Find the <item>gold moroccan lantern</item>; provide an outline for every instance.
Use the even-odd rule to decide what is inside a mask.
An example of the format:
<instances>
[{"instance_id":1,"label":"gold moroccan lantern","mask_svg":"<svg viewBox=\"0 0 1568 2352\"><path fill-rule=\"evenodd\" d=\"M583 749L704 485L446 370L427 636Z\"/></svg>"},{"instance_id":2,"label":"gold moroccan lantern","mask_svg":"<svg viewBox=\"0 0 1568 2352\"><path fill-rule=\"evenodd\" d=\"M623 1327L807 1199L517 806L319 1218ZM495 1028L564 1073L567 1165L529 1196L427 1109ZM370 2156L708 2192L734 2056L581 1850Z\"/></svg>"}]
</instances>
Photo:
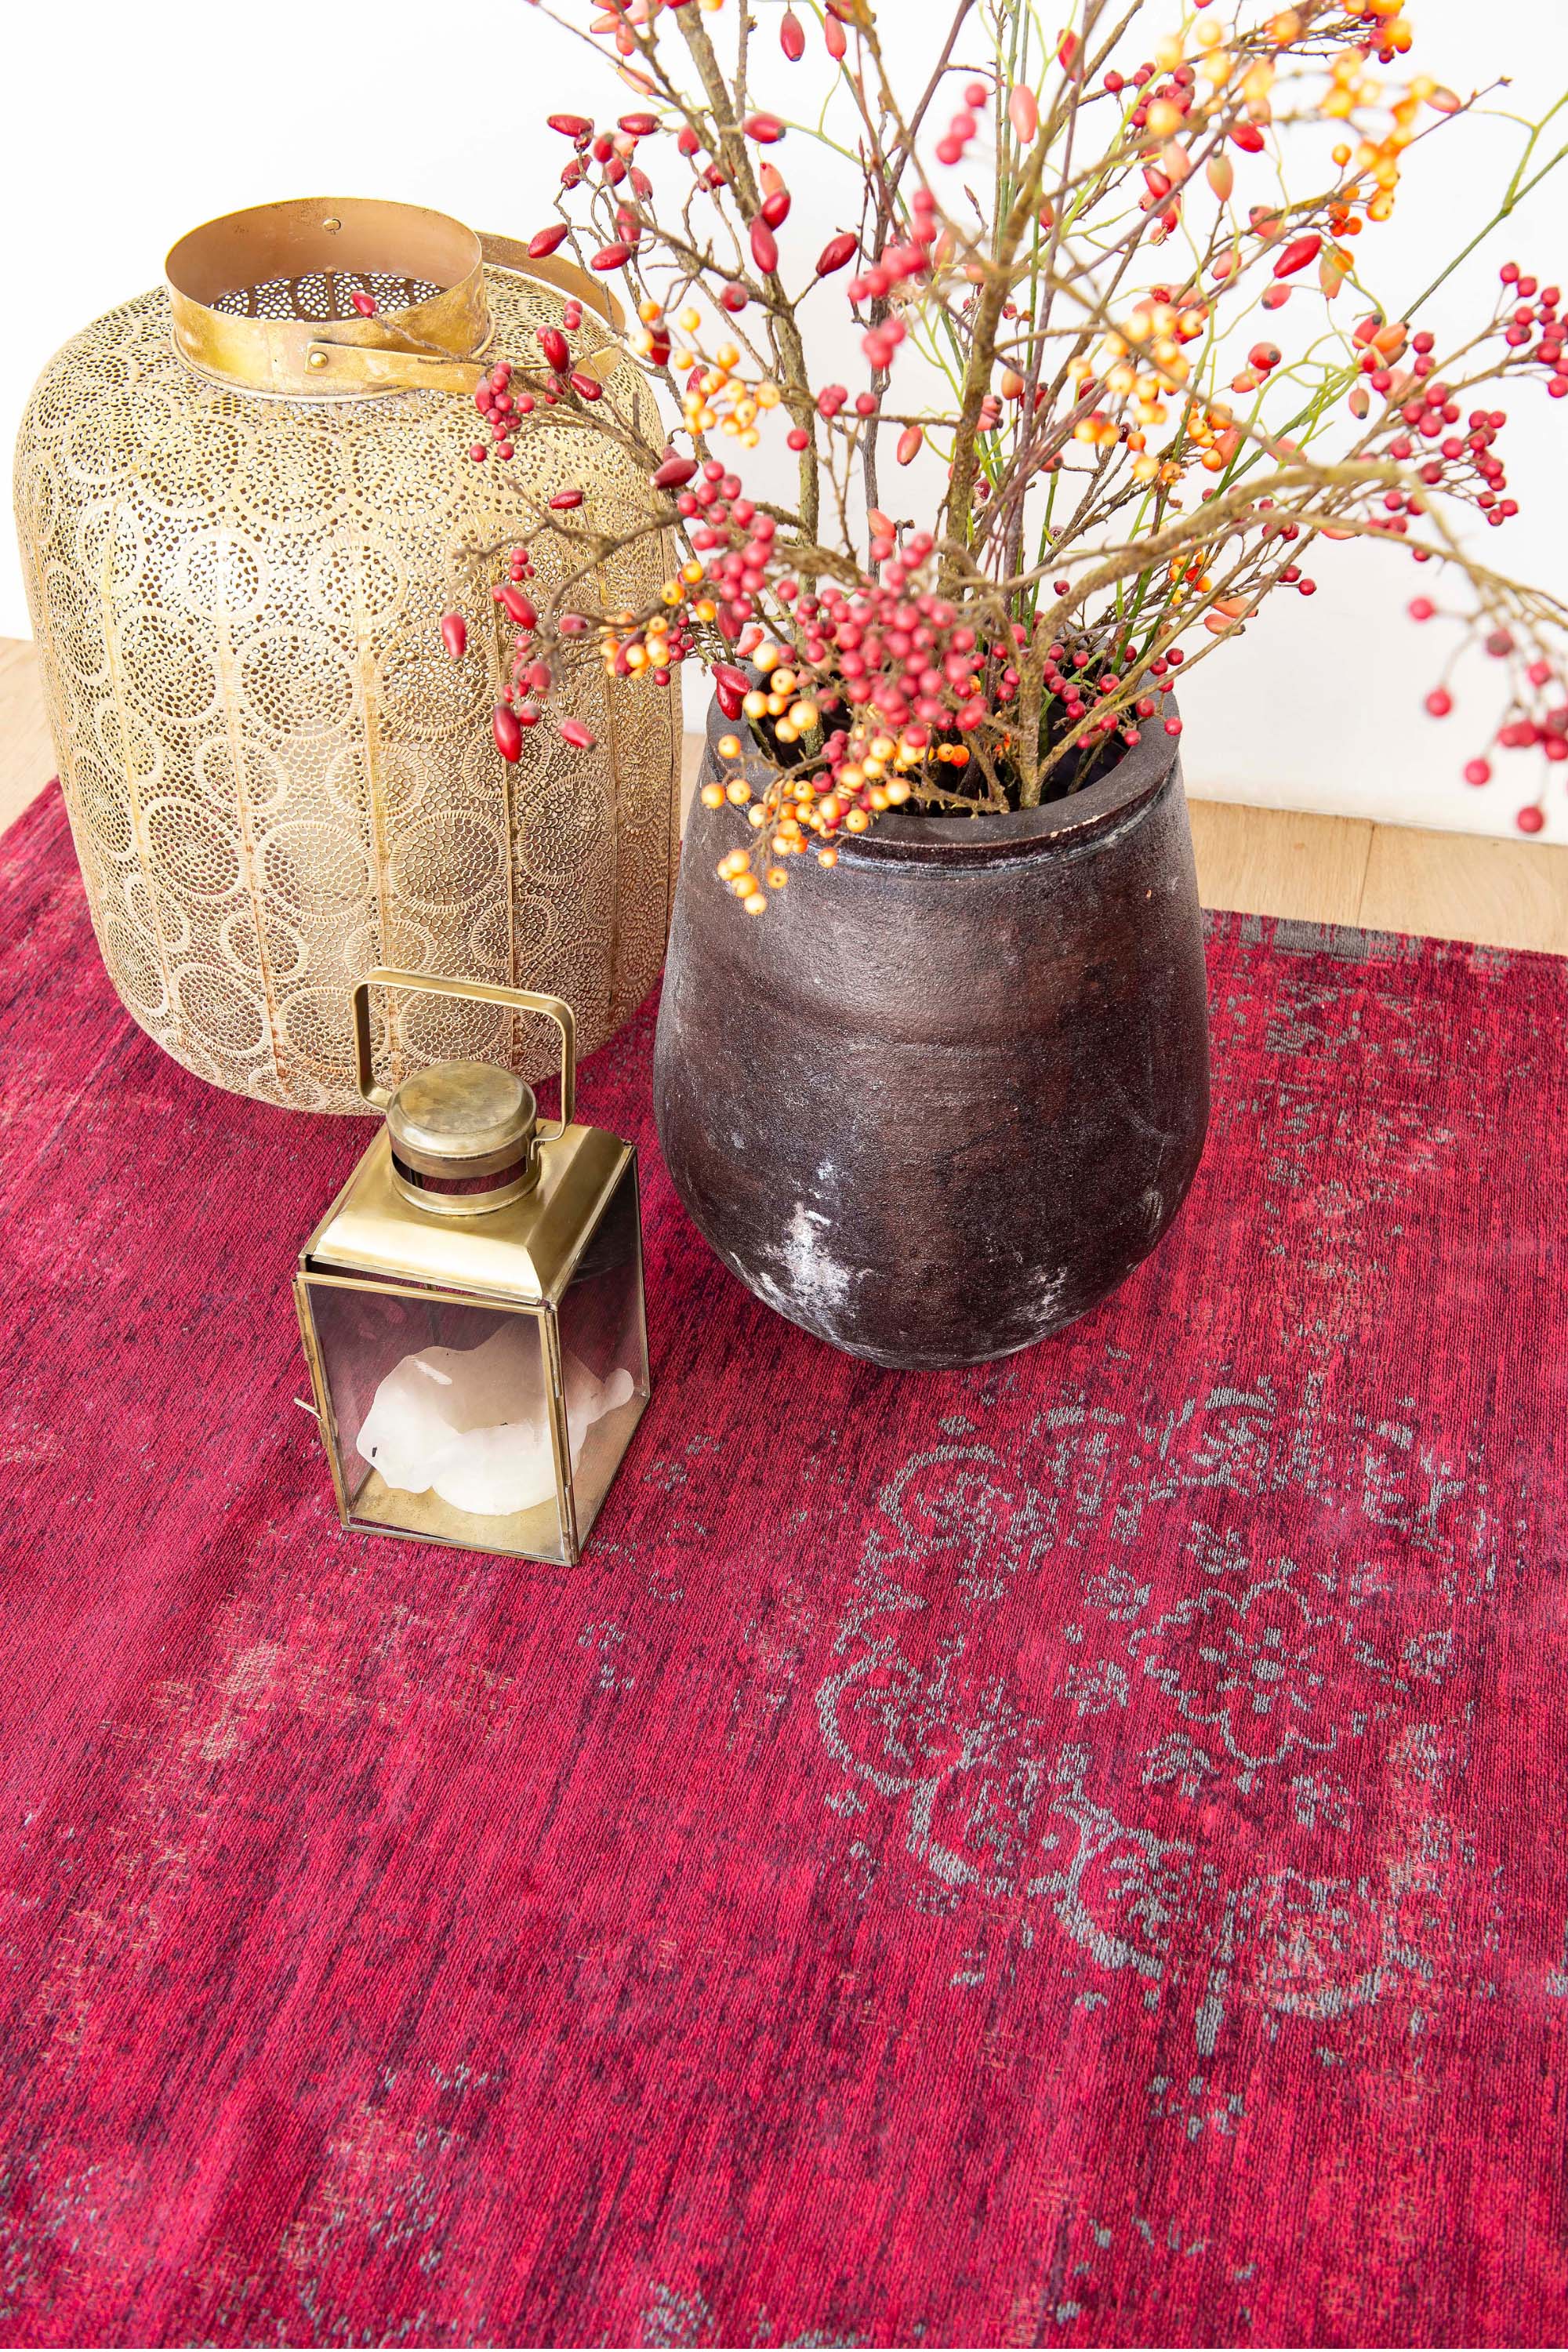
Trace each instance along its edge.
<instances>
[{"instance_id":1,"label":"gold moroccan lantern","mask_svg":"<svg viewBox=\"0 0 1568 2352\"><path fill-rule=\"evenodd\" d=\"M584 310L572 349L605 387L598 409L658 439L652 394L613 335L620 314L597 281L435 213L395 204L315 198L235 214L190 234L168 256L167 286L112 310L69 342L45 371L25 415L16 460L18 525L60 774L97 935L110 974L132 1017L186 1068L234 1090L308 1110L361 1111L347 1008L351 985L375 966L463 974L570 1001L584 1053L616 1031L657 977L668 928L680 730L671 693L605 676L591 645L552 705L592 730L595 751L573 750L549 724L532 729L515 768L497 756L490 718L511 648L490 593L491 550L527 537L525 518L563 487L584 490L583 520L609 536L635 528L652 494L633 457L566 403L520 421L511 462L470 463L474 389L489 356L528 353L573 298ZM548 1066L539 1027L493 1004L436 997L404 1029L408 1067L456 1055L508 1064L525 1079ZM596 592L640 610L669 569L668 549L650 534L601 566ZM487 660L448 661L438 631L445 611L458 610ZM567 557L548 535L530 543L542 588Z\"/></svg>"},{"instance_id":2,"label":"gold moroccan lantern","mask_svg":"<svg viewBox=\"0 0 1568 2352\"><path fill-rule=\"evenodd\" d=\"M343 1526L531 1559L575 1562L649 1396L636 1150L616 1136L575 1120L574 1023L570 1007L548 995L378 970L353 991L358 1088L386 1123L302 1250L294 1289L319 1421ZM531 1088L496 1064L458 1059L413 1072L394 1090L375 1082L370 1008L371 987L487 1003L546 1018L559 1028L560 1116L542 1129Z\"/></svg>"}]
</instances>

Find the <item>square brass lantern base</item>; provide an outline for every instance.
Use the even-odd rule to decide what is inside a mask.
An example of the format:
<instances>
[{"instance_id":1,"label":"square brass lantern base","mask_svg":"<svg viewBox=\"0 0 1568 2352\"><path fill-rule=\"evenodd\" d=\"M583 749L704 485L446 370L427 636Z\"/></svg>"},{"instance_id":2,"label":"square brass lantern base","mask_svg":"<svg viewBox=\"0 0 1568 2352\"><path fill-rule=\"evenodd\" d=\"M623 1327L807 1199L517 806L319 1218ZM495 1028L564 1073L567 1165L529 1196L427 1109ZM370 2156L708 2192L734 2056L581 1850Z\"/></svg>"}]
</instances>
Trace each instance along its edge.
<instances>
[{"instance_id":1,"label":"square brass lantern base","mask_svg":"<svg viewBox=\"0 0 1568 2352\"><path fill-rule=\"evenodd\" d=\"M373 1468L351 1498L339 1487L337 1497L342 1528L368 1533L395 1536L538 1562L574 1566L580 1561L597 1514L649 1400L646 1395L636 1395L605 1417L589 1432L574 1477L575 1541L552 1549L558 1526L558 1507L548 1505L488 1520L495 1533L480 1541L473 1536L474 1518L447 1504L431 1490L416 1496L391 1488Z\"/></svg>"}]
</instances>

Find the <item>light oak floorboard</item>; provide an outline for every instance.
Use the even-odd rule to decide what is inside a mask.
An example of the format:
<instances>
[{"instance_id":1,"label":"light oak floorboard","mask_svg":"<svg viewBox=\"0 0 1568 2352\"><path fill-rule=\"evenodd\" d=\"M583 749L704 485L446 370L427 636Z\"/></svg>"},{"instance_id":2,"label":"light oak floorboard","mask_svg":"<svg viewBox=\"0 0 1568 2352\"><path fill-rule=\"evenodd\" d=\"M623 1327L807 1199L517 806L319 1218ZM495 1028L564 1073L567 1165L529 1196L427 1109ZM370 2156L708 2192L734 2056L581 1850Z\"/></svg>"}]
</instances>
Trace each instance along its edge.
<instances>
[{"instance_id":1,"label":"light oak floorboard","mask_svg":"<svg viewBox=\"0 0 1568 2352\"><path fill-rule=\"evenodd\" d=\"M47 730L35 649L30 642L0 638L0 829L12 823L55 772L55 758Z\"/></svg>"},{"instance_id":2,"label":"light oak floorboard","mask_svg":"<svg viewBox=\"0 0 1568 2352\"><path fill-rule=\"evenodd\" d=\"M1188 798L1201 898L1205 906L1311 921L1352 924L1359 920L1364 877L1375 828L1369 823L1328 816L1255 809L1243 804Z\"/></svg>"},{"instance_id":3,"label":"light oak floorboard","mask_svg":"<svg viewBox=\"0 0 1568 2352\"><path fill-rule=\"evenodd\" d=\"M1495 946L1568 954L1568 847L1404 828L1374 826L1358 919L1363 927L1465 940Z\"/></svg>"},{"instance_id":4,"label":"light oak floorboard","mask_svg":"<svg viewBox=\"0 0 1568 2352\"><path fill-rule=\"evenodd\" d=\"M1301 919L1346 923L1568 954L1568 848L1377 825L1360 821L1253 808L1234 802L1189 801L1201 894L1206 906ZM34 649L26 641L0 639L0 828L17 816L55 772ZM682 744L682 813L690 801L702 745L692 734Z\"/></svg>"},{"instance_id":5,"label":"light oak floorboard","mask_svg":"<svg viewBox=\"0 0 1568 2352\"><path fill-rule=\"evenodd\" d=\"M682 828L695 791L704 744L703 737L693 732L683 735L682 749L680 810Z\"/></svg>"}]
</instances>

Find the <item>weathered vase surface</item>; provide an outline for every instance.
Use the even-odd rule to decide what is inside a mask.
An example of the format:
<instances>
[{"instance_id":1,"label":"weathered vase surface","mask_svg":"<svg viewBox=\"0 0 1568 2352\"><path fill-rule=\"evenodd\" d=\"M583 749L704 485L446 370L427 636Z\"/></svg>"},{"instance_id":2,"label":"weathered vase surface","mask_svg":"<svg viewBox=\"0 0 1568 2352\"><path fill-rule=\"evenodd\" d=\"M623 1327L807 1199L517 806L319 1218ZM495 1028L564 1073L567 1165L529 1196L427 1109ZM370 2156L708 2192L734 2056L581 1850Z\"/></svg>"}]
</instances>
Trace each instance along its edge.
<instances>
[{"instance_id":1,"label":"weathered vase surface","mask_svg":"<svg viewBox=\"0 0 1568 2352\"><path fill-rule=\"evenodd\" d=\"M832 1344L889 1368L936 1368L997 1358L1051 1335L1099 1303L1156 1247L1184 1202L1202 1154L1208 1113L1208 1038L1201 919L1179 757L1161 729L1083 793L1037 810L968 820L892 814L843 850L832 872L799 857L763 917L747 917L714 876L718 860L744 835L737 811L691 804L658 1030L654 1088L660 1141L674 1182L695 1223L728 1267L771 1307ZM710 721L704 776L716 769L718 719Z\"/></svg>"}]
</instances>

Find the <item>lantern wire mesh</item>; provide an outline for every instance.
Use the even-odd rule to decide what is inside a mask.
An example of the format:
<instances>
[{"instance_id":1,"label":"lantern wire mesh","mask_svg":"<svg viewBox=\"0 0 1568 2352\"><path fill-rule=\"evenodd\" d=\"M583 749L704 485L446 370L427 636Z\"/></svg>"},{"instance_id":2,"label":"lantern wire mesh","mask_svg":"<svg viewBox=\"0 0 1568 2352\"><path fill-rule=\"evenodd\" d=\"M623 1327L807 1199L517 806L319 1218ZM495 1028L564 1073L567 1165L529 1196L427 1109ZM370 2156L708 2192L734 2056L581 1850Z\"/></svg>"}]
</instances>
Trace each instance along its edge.
<instances>
[{"instance_id":1,"label":"lantern wire mesh","mask_svg":"<svg viewBox=\"0 0 1568 2352\"><path fill-rule=\"evenodd\" d=\"M173 350L166 292L132 299L80 332L45 371L26 414L16 453L16 509L51 724L96 932L110 974L132 1014L176 1060L214 1083L296 1108L357 1112L349 999L353 982L377 964L500 982L565 997L587 1053L622 1024L658 976L668 927L680 751L677 700L647 681L608 679L591 643L552 710L585 719L599 747L584 755L541 723L510 770L495 753L489 716L511 654L478 550L522 536L522 516L567 483L584 488L594 526L613 536L646 515L647 485L629 455L564 410L543 410L517 433L510 466L468 459L475 419L466 398L427 389L346 401L265 398L199 379ZM451 1055L501 1060L531 1078L552 1067L551 1037L525 1016L432 997L393 1009L381 1041L385 1077ZM349 317L352 290L370 290L388 311L436 290L407 276L318 272L234 290L217 306L254 316ZM564 308L555 288L486 266L495 350L522 352ZM653 599L673 559L653 537L602 567L596 589L631 610ZM620 362L602 402L654 430L651 394L630 361ZM463 611L477 654L454 665L441 648L439 616ZM588 310L574 346L584 355L612 340ZM532 550L543 586L565 556L543 539Z\"/></svg>"}]
</instances>

